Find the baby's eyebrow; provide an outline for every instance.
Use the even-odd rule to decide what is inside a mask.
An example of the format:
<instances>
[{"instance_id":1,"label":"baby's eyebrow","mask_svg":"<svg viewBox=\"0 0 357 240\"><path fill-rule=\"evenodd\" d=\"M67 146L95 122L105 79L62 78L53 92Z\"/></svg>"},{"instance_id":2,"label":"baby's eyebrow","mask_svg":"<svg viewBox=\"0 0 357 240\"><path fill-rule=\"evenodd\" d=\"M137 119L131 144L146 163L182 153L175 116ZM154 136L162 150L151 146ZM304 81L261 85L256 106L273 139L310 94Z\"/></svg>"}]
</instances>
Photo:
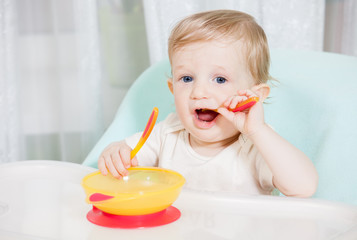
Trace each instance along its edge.
<instances>
[{"instance_id":1,"label":"baby's eyebrow","mask_svg":"<svg viewBox=\"0 0 357 240\"><path fill-rule=\"evenodd\" d=\"M191 72L191 70L186 67L188 66L182 65L178 65L171 68L171 74L172 76L174 71L175 73L176 74L182 74Z\"/></svg>"},{"instance_id":2,"label":"baby's eyebrow","mask_svg":"<svg viewBox=\"0 0 357 240\"><path fill-rule=\"evenodd\" d=\"M214 66L216 69L221 70L225 72L228 70L222 66L218 65L214 65Z\"/></svg>"},{"instance_id":3,"label":"baby's eyebrow","mask_svg":"<svg viewBox=\"0 0 357 240\"><path fill-rule=\"evenodd\" d=\"M187 68L183 65L177 65L179 66L175 66L174 69L179 70L181 70Z\"/></svg>"}]
</instances>

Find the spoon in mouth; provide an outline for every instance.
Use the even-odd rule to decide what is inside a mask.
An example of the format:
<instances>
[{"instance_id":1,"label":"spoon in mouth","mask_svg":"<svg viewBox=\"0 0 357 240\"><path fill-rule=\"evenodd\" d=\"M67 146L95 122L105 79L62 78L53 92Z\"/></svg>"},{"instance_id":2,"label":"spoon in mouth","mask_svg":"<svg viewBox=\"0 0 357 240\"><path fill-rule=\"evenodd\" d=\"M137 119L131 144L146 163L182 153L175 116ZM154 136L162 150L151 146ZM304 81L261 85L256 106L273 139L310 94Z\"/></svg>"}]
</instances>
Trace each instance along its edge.
<instances>
[{"instance_id":1,"label":"spoon in mouth","mask_svg":"<svg viewBox=\"0 0 357 240\"><path fill-rule=\"evenodd\" d=\"M236 105L236 107L234 109L228 108L228 110L234 112L243 111L251 107L259 101L259 97L252 97ZM217 112L217 109L211 109L209 110ZM202 111L210 111L207 109L202 109Z\"/></svg>"}]
</instances>

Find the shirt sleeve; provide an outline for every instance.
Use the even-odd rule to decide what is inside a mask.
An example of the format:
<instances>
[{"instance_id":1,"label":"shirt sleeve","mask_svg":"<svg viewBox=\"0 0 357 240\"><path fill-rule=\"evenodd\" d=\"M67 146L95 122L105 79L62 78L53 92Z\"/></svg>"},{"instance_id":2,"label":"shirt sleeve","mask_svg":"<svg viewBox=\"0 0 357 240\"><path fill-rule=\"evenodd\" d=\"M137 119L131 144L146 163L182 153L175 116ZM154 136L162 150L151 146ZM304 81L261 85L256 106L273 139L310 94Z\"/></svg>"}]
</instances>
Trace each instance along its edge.
<instances>
[{"instance_id":1,"label":"shirt sleeve","mask_svg":"<svg viewBox=\"0 0 357 240\"><path fill-rule=\"evenodd\" d=\"M269 167L261 155L258 150L251 141L251 140L246 137L242 135L241 135L239 140L240 140L243 146L242 149L248 159L253 175L259 186L260 190L263 194L271 194L271 193L274 189L273 180L273 176L271 171Z\"/></svg>"},{"instance_id":2,"label":"shirt sleeve","mask_svg":"<svg viewBox=\"0 0 357 240\"><path fill-rule=\"evenodd\" d=\"M274 189L273 180L273 176L271 171L269 167L263 158L258 151L256 158L256 163L255 165L259 183L263 191L270 192L272 192Z\"/></svg>"}]
</instances>

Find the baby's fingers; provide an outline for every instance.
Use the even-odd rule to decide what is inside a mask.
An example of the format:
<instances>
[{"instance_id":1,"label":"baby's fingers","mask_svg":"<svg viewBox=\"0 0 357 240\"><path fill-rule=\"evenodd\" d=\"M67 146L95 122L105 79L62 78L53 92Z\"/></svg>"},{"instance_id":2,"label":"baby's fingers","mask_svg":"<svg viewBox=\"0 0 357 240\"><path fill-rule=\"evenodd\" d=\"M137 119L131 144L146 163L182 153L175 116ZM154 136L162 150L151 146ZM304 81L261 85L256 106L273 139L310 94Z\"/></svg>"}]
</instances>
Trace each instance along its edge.
<instances>
[{"instance_id":1,"label":"baby's fingers","mask_svg":"<svg viewBox=\"0 0 357 240\"><path fill-rule=\"evenodd\" d=\"M106 176L108 173L108 172L105 162L104 157L101 156L98 162L98 167L102 175Z\"/></svg>"},{"instance_id":2,"label":"baby's fingers","mask_svg":"<svg viewBox=\"0 0 357 240\"><path fill-rule=\"evenodd\" d=\"M120 176L115 166L114 165L112 158L112 156L108 154L104 155L103 156L104 160L106 168L107 168L113 177L117 178L121 177Z\"/></svg>"},{"instance_id":3,"label":"baby's fingers","mask_svg":"<svg viewBox=\"0 0 357 240\"><path fill-rule=\"evenodd\" d=\"M232 100L229 106L229 109L235 109L239 103L240 103L246 100L248 98L245 96L235 96Z\"/></svg>"},{"instance_id":4,"label":"baby's fingers","mask_svg":"<svg viewBox=\"0 0 357 240\"><path fill-rule=\"evenodd\" d=\"M249 89L243 89L245 90L240 90L238 91L238 95L242 96L246 96L248 98L255 97L257 96L254 92Z\"/></svg>"},{"instance_id":5,"label":"baby's fingers","mask_svg":"<svg viewBox=\"0 0 357 240\"><path fill-rule=\"evenodd\" d=\"M111 157L112 161L113 164L116 170L116 172L114 174L112 173L115 178L120 178L121 176L125 176L127 175L127 171L123 163L123 161L120 155L120 151L122 150L119 150L119 152L112 153Z\"/></svg>"},{"instance_id":6,"label":"baby's fingers","mask_svg":"<svg viewBox=\"0 0 357 240\"><path fill-rule=\"evenodd\" d=\"M217 112L223 116L228 120L231 122L235 121L234 120L234 113L230 111L229 111L225 108L223 108L221 107L217 109Z\"/></svg>"},{"instance_id":7,"label":"baby's fingers","mask_svg":"<svg viewBox=\"0 0 357 240\"><path fill-rule=\"evenodd\" d=\"M223 105L224 107L233 109L238 103L247 99L248 98L244 96L234 95L235 96L230 96L224 103Z\"/></svg>"},{"instance_id":8,"label":"baby's fingers","mask_svg":"<svg viewBox=\"0 0 357 240\"><path fill-rule=\"evenodd\" d=\"M221 107L217 109L218 114L219 113L225 118L233 124L238 131L242 132L246 114L242 112L238 112L234 113L223 107Z\"/></svg>"},{"instance_id":9,"label":"baby's fingers","mask_svg":"<svg viewBox=\"0 0 357 240\"><path fill-rule=\"evenodd\" d=\"M125 147L121 148L119 152L120 156L122 162L124 167L127 169L127 168L131 167L131 161L130 157L131 149L129 148L123 148Z\"/></svg>"},{"instance_id":10,"label":"baby's fingers","mask_svg":"<svg viewBox=\"0 0 357 240\"><path fill-rule=\"evenodd\" d=\"M138 166L138 161L135 155L133 159L131 159L131 165L134 167Z\"/></svg>"}]
</instances>

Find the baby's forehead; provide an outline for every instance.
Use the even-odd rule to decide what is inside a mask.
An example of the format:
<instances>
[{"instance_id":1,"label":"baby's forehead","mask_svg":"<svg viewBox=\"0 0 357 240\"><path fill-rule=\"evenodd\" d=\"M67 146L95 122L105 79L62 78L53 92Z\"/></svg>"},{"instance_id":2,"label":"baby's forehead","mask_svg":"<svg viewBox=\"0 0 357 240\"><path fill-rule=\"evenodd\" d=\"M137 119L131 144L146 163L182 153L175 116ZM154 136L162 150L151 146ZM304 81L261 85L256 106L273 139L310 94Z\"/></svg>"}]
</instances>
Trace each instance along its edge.
<instances>
[{"instance_id":1,"label":"baby's forehead","mask_svg":"<svg viewBox=\"0 0 357 240\"><path fill-rule=\"evenodd\" d=\"M244 53L244 48L241 43L231 43L224 42L211 41L207 42L202 42L192 43L188 45L184 46L176 51L172 56L171 61L171 65L175 70L179 70L183 68L196 68L196 71L200 69L204 66L217 69L215 66L221 66L221 68L232 69L236 69L238 64L239 65L247 68L246 60L246 56Z\"/></svg>"},{"instance_id":2,"label":"baby's forehead","mask_svg":"<svg viewBox=\"0 0 357 240\"><path fill-rule=\"evenodd\" d=\"M208 52L222 49L226 49L228 50L227 54L227 58L233 55L238 55L242 60L246 60L247 53L246 48L245 41L242 39L237 40L223 39L225 40L217 39L219 40L213 39L215 40L203 41L196 41L184 44L172 50L173 51L169 54L171 65L175 57L184 55L191 58L195 58L195 52L204 52L205 48Z\"/></svg>"},{"instance_id":3,"label":"baby's forehead","mask_svg":"<svg viewBox=\"0 0 357 240\"><path fill-rule=\"evenodd\" d=\"M228 47L232 47L236 49L238 50L236 51L244 51L246 44L246 42L244 38L237 39L227 38L224 39L220 38L221 39L198 40L192 41L188 41L175 46L172 50L171 48L171 54L172 54L183 51L191 51L196 48L198 48L202 45L211 45L217 47L223 47L221 48Z\"/></svg>"}]
</instances>

